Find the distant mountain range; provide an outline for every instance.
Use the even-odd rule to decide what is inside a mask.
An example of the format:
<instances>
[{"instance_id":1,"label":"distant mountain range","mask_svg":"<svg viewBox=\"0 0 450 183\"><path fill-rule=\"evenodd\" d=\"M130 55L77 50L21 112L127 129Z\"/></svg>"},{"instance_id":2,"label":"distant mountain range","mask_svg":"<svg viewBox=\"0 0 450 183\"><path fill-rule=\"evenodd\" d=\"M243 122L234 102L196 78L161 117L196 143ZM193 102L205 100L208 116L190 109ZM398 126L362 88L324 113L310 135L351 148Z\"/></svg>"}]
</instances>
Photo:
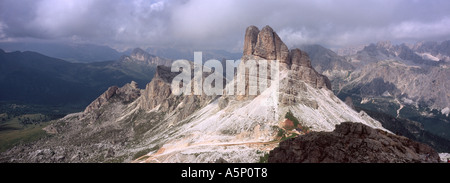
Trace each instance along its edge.
<instances>
[{"instance_id":1,"label":"distant mountain range","mask_svg":"<svg viewBox=\"0 0 450 183\"><path fill-rule=\"evenodd\" d=\"M450 88L450 79L449 41L438 42L421 42L412 45L406 44L393 45L388 41L384 41L374 44L370 44L358 49L350 49L345 56L334 54L326 48L312 49L311 45L301 46L311 56L312 64L331 80L333 90L342 100L351 95L355 106L368 110L381 112L397 118L404 118L422 123L424 129L450 140L450 129L448 116L450 112L450 96L448 92Z\"/></svg>"},{"instance_id":2,"label":"distant mountain range","mask_svg":"<svg viewBox=\"0 0 450 183\"><path fill-rule=\"evenodd\" d=\"M30 51L39 53L47 56L64 60L71 62L87 63L104 61L117 60L120 56L124 54L113 49L107 46L96 45L90 44L76 44L54 43L37 43L29 42L25 43L21 42L0 42L0 48L8 52L19 51Z\"/></svg>"},{"instance_id":3,"label":"distant mountain range","mask_svg":"<svg viewBox=\"0 0 450 183\"><path fill-rule=\"evenodd\" d=\"M450 62L450 40L449 40L438 43L439 42L419 42L413 45L408 46L425 59L436 61L442 60L448 62Z\"/></svg>"},{"instance_id":4,"label":"distant mountain range","mask_svg":"<svg viewBox=\"0 0 450 183\"><path fill-rule=\"evenodd\" d=\"M203 52L202 53L203 59L205 61L212 59L216 59L220 61L224 59L234 60L238 60L242 57L242 53L233 53L223 50L204 50L190 49L168 48L150 47L145 50L152 55L156 55L160 57L168 58L173 60L184 59L190 60L194 60L194 52L199 51Z\"/></svg>"},{"instance_id":5,"label":"distant mountain range","mask_svg":"<svg viewBox=\"0 0 450 183\"><path fill-rule=\"evenodd\" d=\"M170 62L170 60L153 56L142 58L139 56L143 53L136 51L129 56L124 56L115 61L107 61L91 63L73 63L43 55L39 53L29 51L21 52L17 51L13 52L6 52L0 49L0 89L3 93L0 97L0 101L11 103L28 104L51 105L58 105L62 106L67 105L78 106L79 110L83 108L111 85L122 85L131 81L135 81L144 85L152 79L157 65L166 62ZM158 62L150 62L153 60L158 60Z\"/></svg>"},{"instance_id":6,"label":"distant mountain range","mask_svg":"<svg viewBox=\"0 0 450 183\"><path fill-rule=\"evenodd\" d=\"M345 57L337 55L335 52L320 45L314 44L310 44L312 45L305 45L293 46L299 48L304 51L307 52L312 61L312 65L318 72L322 73L326 71L343 70L353 70L356 68L350 63L349 63Z\"/></svg>"},{"instance_id":7,"label":"distant mountain range","mask_svg":"<svg viewBox=\"0 0 450 183\"><path fill-rule=\"evenodd\" d=\"M123 55L130 55L136 49L130 49L120 52L110 47L106 46L90 44L47 43L21 42L0 42L0 48L7 52L20 51L33 51L47 56L56 58L75 63L86 63L106 61L116 60ZM203 55L203 60L216 59L220 60L225 59L229 59L236 60L241 58L242 53L233 53L222 50L203 50L159 47L149 47L140 50L156 56L173 60L183 59L192 60L194 59L193 54L196 51L202 51Z\"/></svg>"},{"instance_id":8,"label":"distant mountain range","mask_svg":"<svg viewBox=\"0 0 450 183\"><path fill-rule=\"evenodd\" d=\"M185 50L166 48L147 48L151 53L139 48L131 49L124 52L119 52L107 46L103 46L88 44L40 43L12 43L2 42L0 46L0 87L2 91L0 102L45 105L71 106L75 109L80 110L112 84L120 86L131 81L135 81L143 85L152 79L157 65L163 65L170 66L171 61L177 59L186 59L193 60L194 50ZM203 51L203 60L214 59L233 59L240 58L241 53L235 54L219 50Z\"/></svg>"}]
</instances>

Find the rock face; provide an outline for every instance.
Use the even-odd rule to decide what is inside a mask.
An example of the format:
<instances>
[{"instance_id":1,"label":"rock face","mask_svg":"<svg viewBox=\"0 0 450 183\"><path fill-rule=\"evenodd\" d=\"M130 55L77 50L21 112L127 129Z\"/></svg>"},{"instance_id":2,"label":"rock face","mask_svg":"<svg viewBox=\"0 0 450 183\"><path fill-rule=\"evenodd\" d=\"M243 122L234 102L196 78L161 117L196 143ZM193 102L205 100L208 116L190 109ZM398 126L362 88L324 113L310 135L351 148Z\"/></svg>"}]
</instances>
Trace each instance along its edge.
<instances>
[{"instance_id":1,"label":"rock face","mask_svg":"<svg viewBox=\"0 0 450 183\"><path fill-rule=\"evenodd\" d=\"M309 57L306 52L302 52L300 49L296 48L297 49L292 49L290 52L291 59L292 65L299 66L307 67L311 68L311 62L309 58Z\"/></svg>"},{"instance_id":2,"label":"rock face","mask_svg":"<svg viewBox=\"0 0 450 183\"><path fill-rule=\"evenodd\" d=\"M294 74L296 79L304 80L306 82L317 88L323 88L323 87L327 88L331 90L331 83L327 77L318 73L313 67L312 68L311 62L307 53L300 50L300 49L297 48L290 51L290 56L291 60L290 63L292 64L290 67Z\"/></svg>"},{"instance_id":3,"label":"rock face","mask_svg":"<svg viewBox=\"0 0 450 183\"><path fill-rule=\"evenodd\" d=\"M277 34L270 26L265 26L260 32L256 26L251 26L246 29L244 46L243 61L252 59L256 60L260 59L273 60L278 60L281 66L291 70L293 78L302 80L310 84L314 87L319 88L325 87L326 88L331 89L331 83L327 77L320 74L312 67L310 59L307 53L296 48L289 51L288 47L285 45Z\"/></svg>"},{"instance_id":4,"label":"rock face","mask_svg":"<svg viewBox=\"0 0 450 183\"><path fill-rule=\"evenodd\" d=\"M450 89L450 80L447 79L450 77L450 67L419 67L410 65L397 61L378 61L380 62L370 64L352 73L352 77L348 79L348 82L341 87L341 92L350 93L350 91L357 91L351 93L364 97L380 97L386 91L400 100L407 99L411 99L413 104L427 106L431 108L442 109L449 106L450 100L450 96L447 94Z\"/></svg>"},{"instance_id":5,"label":"rock face","mask_svg":"<svg viewBox=\"0 0 450 183\"><path fill-rule=\"evenodd\" d=\"M243 54L245 55L249 55L253 54L254 51L257 43L258 38L259 30L256 26L249 26L246 30L245 34L244 43L244 49Z\"/></svg>"},{"instance_id":6,"label":"rock face","mask_svg":"<svg viewBox=\"0 0 450 183\"><path fill-rule=\"evenodd\" d=\"M158 66L155 76L150 83L147 84L146 88L143 93L143 98L141 103L143 107L150 110L161 104L172 94L171 92L171 88L170 83L177 74L178 73L174 73L170 72L170 68L166 67Z\"/></svg>"},{"instance_id":7,"label":"rock face","mask_svg":"<svg viewBox=\"0 0 450 183\"><path fill-rule=\"evenodd\" d=\"M106 91L96 99L89 105L86 108L84 112L87 113L91 112L94 110L98 109L105 103L114 95L118 88L117 86L112 86L108 88L107 91Z\"/></svg>"},{"instance_id":8,"label":"rock face","mask_svg":"<svg viewBox=\"0 0 450 183\"><path fill-rule=\"evenodd\" d=\"M279 146L270 152L268 162L271 163L364 163L399 163L404 162L408 163L423 162L439 162L439 154L427 145L416 142L401 136L397 136L381 130L371 128L361 123L345 122L335 126L337 128L332 132L314 132L281 142Z\"/></svg>"},{"instance_id":9,"label":"rock face","mask_svg":"<svg viewBox=\"0 0 450 183\"><path fill-rule=\"evenodd\" d=\"M171 83L174 78L180 73L176 72L171 72L171 68L164 66L158 66L155 76L152 81L148 83L141 97L139 102L143 109L149 111L153 109L158 109L159 111L170 112L178 108L179 112L174 116L177 120L181 120L186 117L190 115L192 112L205 105L213 98L213 96L199 95L186 95L176 96L172 94ZM191 80L191 87L193 84L194 80ZM203 74L203 77L206 77L206 74Z\"/></svg>"},{"instance_id":10,"label":"rock face","mask_svg":"<svg viewBox=\"0 0 450 183\"><path fill-rule=\"evenodd\" d=\"M256 26L251 26L247 28L245 36L244 49L243 55L253 55L269 60L278 60L283 63L289 63L289 51L288 47L284 44L278 35L273 30L270 26L266 26L260 31Z\"/></svg>"},{"instance_id":11,"label":"rock face","mask_svg":"<svg viewBox=\"0 0 450 183\"><path fill-rule=\"evenodd\" d=\"M256 45L256 47L253 53L254 55L271 60L273 60L277 59L276 57L276 53L275 38L274 33L272 28L268 26L267 26L262 29L258 35Z\"/></svg>"},{"instance_id":12,"label":"rock face","mask_svg":"<svg viewBox=\"0 0 450 183\"><path fill-rule=\"evenodd\" d=\"M441 60L446 62L450 62L450 40L447 40L440 43L436 42L419 42L409 47L417 53L422 54L422 57L426 56L425 58L431 59L432 60L437 61Z\"/></svg>"},{"instance_id":13,"label":"rock face","mask_svg":"<svg viewBox=\"0 0 450 183\"><path fill-rule=\"evenodd\" d=\"M128 103L133 101L137 99L140 96L141 92L136 82L132 81L131 83L126 84L122 87L120 88L116 86L112 86L110 87L102 94L89 105L85 108L84 114L86 114L94 112L99 109L104 105L109 102L112 97L116 96L118 99L124 103Z\"/></svg>"},{"instance_id":14,"label":"rock face","mask_svg":"<svg viewBox=\"0 0 450 183\"><path fill-rule=\"evenodd\" d=\"M350 97L346 97L344 102L345 102L346 105L353 109L355 109L352 98Z\"/></svg>"}]
</instances>

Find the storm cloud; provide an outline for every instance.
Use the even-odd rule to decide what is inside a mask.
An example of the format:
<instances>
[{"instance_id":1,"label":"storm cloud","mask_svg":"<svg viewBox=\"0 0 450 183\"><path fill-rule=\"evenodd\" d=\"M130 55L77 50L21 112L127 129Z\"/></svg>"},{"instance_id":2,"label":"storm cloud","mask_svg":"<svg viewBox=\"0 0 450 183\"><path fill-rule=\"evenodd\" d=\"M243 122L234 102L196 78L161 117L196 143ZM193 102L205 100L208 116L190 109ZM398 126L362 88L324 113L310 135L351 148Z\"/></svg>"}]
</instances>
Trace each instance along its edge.
<instances>
[{"instance_id":1,"label":"storm cloud","mask_svg":"<svg viewBox=\"0 0 450 183\"><path fill-rule=\"evenodd\" d=\"M233 51L240 51L243 45L244 29L251 24L260 27L270 25L280 36L288 46L303 44L320 44L332 48L357 45L384 40L390 40L394 42L409 42L427 40L437 41L450 39L450 0L338 0L293 1L287 0L276 1L262 0L183 0L179 1L153 0L148 1L142 0L1 0L0 5L0 41L59 41L107 45L119 49L154 46L163 47L185 47L203 49L223 49Z\"/></svg>"}]
</instances>

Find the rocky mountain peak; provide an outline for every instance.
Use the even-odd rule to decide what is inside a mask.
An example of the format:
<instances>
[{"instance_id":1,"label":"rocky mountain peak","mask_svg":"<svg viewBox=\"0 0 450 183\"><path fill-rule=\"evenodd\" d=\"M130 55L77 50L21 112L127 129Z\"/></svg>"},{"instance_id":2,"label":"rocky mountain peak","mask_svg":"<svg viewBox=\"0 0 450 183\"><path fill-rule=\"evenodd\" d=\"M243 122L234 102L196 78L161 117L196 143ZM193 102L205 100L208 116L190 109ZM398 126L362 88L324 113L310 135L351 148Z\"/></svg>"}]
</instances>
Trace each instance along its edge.
<instances>
[{"instance_id":1,"label":"rocky mountain peak","mask_svg":"<svg viewBox=\"0 0 450 183\"><path fill-rule=\"evenodd\" d=\"M391 49L393 46L390 41L380 41L378 42L377 42L376 46L379 48Z\"/></svg>"},{"instance_id":2,"label":"rocky mountain peak","mask_svg":"<svg viewBox=\"0 0 450 183\"><path fill-rule=\"evenodd\" d=\"M170 66L171 64L171 60L169 59L159 57L152 55L140 48L135 48L130 55L131 56L123 56L119 59L123 62L132 62L141 64L154 66L163 65Z\"/></svg>"},{"instance_id":3,"label":"rocky mountain peak","mask_svg":"<svg viewBox=\"0 0 450 183\"><path fill-rule=\"evenodd\" d=\"M309 57L307 53L297 48L290 50L290 54L291 62L289 62L293 65L301 66L305 67L312 68L311 62Z\"/></svg>"},{"instance_id":4,"label":"rocky mountain peak","mask_svg":"<svg viewBox=\"0 0 450 183\"><path fill-rule=\"evenodd\" d=\"M153 57L156 57L146 52L140 48L135 48L132 52L130 56L134 59L140 61L144 61L149 59Z\"/></svg>"},{"instance_id":5,"label":"rocky mountain peak","mask_svg":"<svg viewBox=\"0 0 450 183\"><path fill-rule=\"evenodd\" d=\"M85 108L84 114L88 114L94 112L99 109L104 105L108 103L115 97L117 97L119 102L120 101L123 103L128 103L133 101L137 99L140 95L141 91L138 87L138 84L134 81L131 82L126 84L122 87L112 86L110 87L102 94L89 105Z\"/></svg>"},{"instance_id":6,"label":"rocky mountain peak","mask_svg":"<svg viewBox=\"0 0 450 183\"><path fill-rule=\"evenodd\" d=\"M117 86L111 86L102 94L89 105L86 108L84 112L85 113L89 113L97 109L98 109L112 97L116 92L118 88Z\"/></svg>"},{"instance_id":7,"label":"rocky mountain peak","mask_svg":"<svg viewBox=\"0 0 450 183\"><path fill-rule=\"evenodd\" d=\"M133 80L130 84L130 86L134 89L138 89L138 83L134 81Z\"/></svg>"},{"instance_id":8,"label":"rocky mountain peak","mask_svg":"<svg viewBox=\"0 0 450 183\"><path fill-rule=\"evenodd\" d=\"M331 84L328 78L320 74L312 67L310 58L307 53L297 48L290 50L288 48L274 30L270 26L266 26L261 29L261 31L256 27L252 25L246 29L244 45L243 60L262 58L269 60L277 60L280 62L280 66L289 69L293 78L302 80L310 84L314 87L319 88L325 87L331 90Z\"/></svg>"},{"instance_id":9,"label":"rocky mountain peak","mask_svg":"<svg viewBox=\"0 0 450 183\"><path fill-rule=\"evenodd\" d=\"M246 29L244 41L244 48L243 55L249 55L253 54L253 53L255 49L258 37L258 35L260 31L257 27L252 25L253 26L250 26Z\"/></svg>"},{"instance_id":10,"label":"rocky mountain peak","mask_svg":"<svg viewBox=\"0 0 450 183\"><path fill-rule=\"evenodd\" d=\"M266 26L259 32L256 44L255 50L253 53L254 55L271 60L273 60L277 59L276 57L276 53L275 38L274 33L272 28L268 26Z\"/></svg>"},{"instance_id":11,"label":"rocky mountain peak","mask_svg":"<svg viewBox=\"0 0 450 183\"><path fill-rule=\"evenodd\" d=\"M173 79L175 77L180 73L178 72L171 72L171 68L170 67L162 66L157 66L156 72L154 76L154 79L162 80L167 83L170 83Z\"/></svg>"},{"instance_id":12,"label":"rocky mountain peak","mask_svg":"<svg viewBox=\"0 0 450 183\"><path fill-rule=\"evenodd\" d=\"M131 54L131 55L144 54L149 54L143 50L144 49L138 48L134 48Z\"/></svg>"},{"instance_id":13,"label":"rocky mountain peak","mask_svg":"<svg viewBox=\"0 0 450 183\"><path fill-rule=\"evenodd\" d=\"M244 47L244 56L249 55L253 55L269 60L278 60L282 63L289 63L289 51L288 47L284 44L279 36L273 30L270 26L265 26L260 32L257 27L253 26L249 26L246 30L245 36Z\"/></svg>"}]
</instances>

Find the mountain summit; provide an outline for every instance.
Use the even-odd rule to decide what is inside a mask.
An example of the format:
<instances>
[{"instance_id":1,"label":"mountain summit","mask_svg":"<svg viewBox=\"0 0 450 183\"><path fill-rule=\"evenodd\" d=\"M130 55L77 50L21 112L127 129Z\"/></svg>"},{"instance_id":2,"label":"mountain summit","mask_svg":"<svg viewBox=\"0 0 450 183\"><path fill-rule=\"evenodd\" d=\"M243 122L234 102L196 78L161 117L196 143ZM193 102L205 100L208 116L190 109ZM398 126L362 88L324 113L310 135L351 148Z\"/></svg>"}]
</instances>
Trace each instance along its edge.
<instances>
[{"instance_id":1,"label":"mountain summit","mask_svg":"<svg viewBox=\"0 0 450 183\"><path fill-rule=\"evenodd\" d=\"M243 60L256 59L278 60L280 62L281 68L285 68L289 70L295 71L295 77L308 83L315 87L320 88L325 87L331 90L331 84L328 78L320 74L312 67L310 59L307 53L297 48L290 50L288 48L282 41L276 32L269 26L265 26L260 32L256 26L250 26L246 29L243 56Z\"/></svg>"},{"instance_id":2,"label":"mountain summit","mask_svg":"<svg viewBox=\"0 0 450 183\"><path fill-rule=\"evenodd\" d=\"M130 55L131 56L122 56L120 59L121 62L126 63L137 63L141 65L148 66L155 66L161 65L170 66L171 64L171 60L169 59L164 58L155 56L155 55L150 54L140 48L135 48Z\"/></svg>"}]
</instances>

